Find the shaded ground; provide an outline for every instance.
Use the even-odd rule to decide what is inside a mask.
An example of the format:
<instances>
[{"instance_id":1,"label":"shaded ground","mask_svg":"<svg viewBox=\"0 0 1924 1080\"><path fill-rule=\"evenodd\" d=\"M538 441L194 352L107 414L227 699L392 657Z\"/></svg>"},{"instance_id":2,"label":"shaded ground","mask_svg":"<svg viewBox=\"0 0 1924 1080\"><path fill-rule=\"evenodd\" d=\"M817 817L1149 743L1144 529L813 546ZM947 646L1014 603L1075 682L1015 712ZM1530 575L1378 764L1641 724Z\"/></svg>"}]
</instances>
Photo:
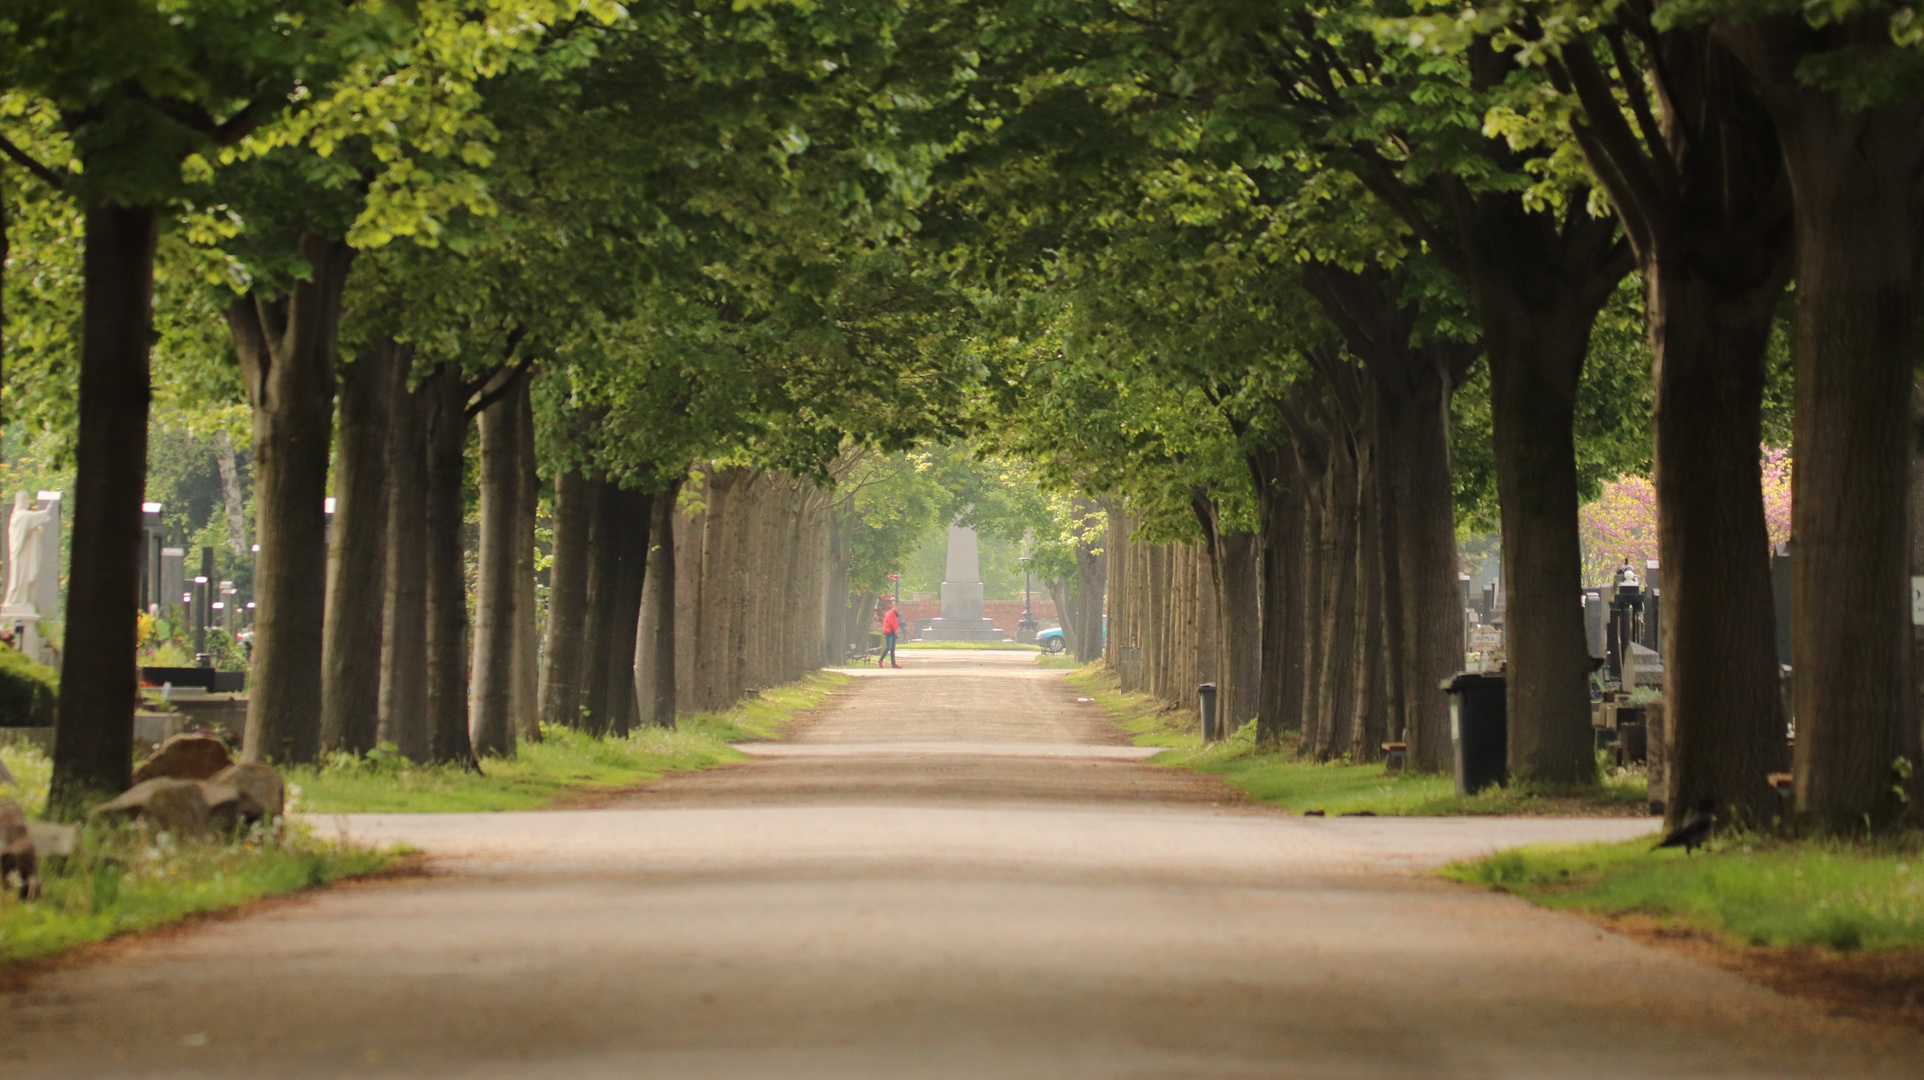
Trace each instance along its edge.
<instances>
[{"instance_id":1,"label":"shaded ground","mask_svg":"<svg viewBox=\"0 0 1924 1080\"><path fill-rule=\"evenodd\" d=\"M1439 862L1521 842L1635 836L1649 822L1536 819L1302 819L1241 804L1212 778L1143 766L1053 678L990 653L953 660L922 653L844 691L776 755L722 771L675 778L602 809L490 815L355 815L328 822L360 837L409 839L438 854L438 877L343 890L130 946L39 976L0 998L0 1073L10 1076L545 1077L1564 1077L1915 1076L1924 1042L1906 1031L1841 1019L1712 967L1523 903L1417 874Z\"/></svg>"}]
</instances>

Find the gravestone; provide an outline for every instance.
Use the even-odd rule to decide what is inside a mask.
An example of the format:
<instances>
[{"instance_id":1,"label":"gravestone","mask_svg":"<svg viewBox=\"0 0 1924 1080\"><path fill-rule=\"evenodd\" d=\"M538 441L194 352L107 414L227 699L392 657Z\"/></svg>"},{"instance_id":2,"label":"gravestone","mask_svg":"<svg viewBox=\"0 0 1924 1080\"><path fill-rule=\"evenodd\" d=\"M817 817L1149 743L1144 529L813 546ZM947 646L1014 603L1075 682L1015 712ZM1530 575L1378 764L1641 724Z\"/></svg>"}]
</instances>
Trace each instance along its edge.
<instances>
[{"instance_id":1,"label":"gravestone","mask_svg":"<svg viewBox=\"0 0 1924 1080\"><path fill-rule=\"evenodd\" d=\"M949 529L945 579L941 588L942 615L920 634L922 640L947 641L1002 641L1005 635L988 619L983 617L983 585L980 579L978 539L975 530L953 523Z\"/></svg>"},{"instance_id":2,"label":"gravestone","mask_svg":"<svg viewBox=\"0 0 1924 1080\"><path fill-rule=\"evenodd\" d=\"M183 598L185 591L184 565L185 549L181 547L161 547L160 552L159 580L160 584L158 609L154 615L177 621L185 611L187 606Z\"/></svg>"},{"instance_id":3,"label":"gravestone","mask_svg":"<svg viewBox=\"0 0 1924 1080\"><path fill-rule=\"evenodd\" d=\"M1607 656L1606 630L1609 619L1609 608L1601 589L1585 589L1583 597L1586 637L1589 656L1593 659L1601 659Z\"/></svg>"}]
</instances>

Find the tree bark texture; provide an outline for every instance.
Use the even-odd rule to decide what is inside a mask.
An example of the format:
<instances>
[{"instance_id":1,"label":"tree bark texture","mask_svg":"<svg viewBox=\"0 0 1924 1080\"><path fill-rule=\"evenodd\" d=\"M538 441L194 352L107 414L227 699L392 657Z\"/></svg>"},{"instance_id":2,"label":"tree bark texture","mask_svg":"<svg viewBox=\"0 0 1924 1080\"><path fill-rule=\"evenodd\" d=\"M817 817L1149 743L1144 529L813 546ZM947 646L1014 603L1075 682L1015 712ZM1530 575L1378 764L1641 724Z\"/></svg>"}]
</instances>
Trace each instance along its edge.
<instances>
[{"instance_id":1,"label":"tree bark texture","mask_svg":"<svg viewBox=\"0 0 1924 1080\"><path fill-rule=\"evenodd\" d=\"M514 633L513 716L518 740L522 742L541 742L539 699L539 646L540 634L536 561L540 492L531 386L526 379L516 399L519 414L517 455L520 478L520 498L517 517L515 582L517 615Z\"/></svg>"},{"instance_id":2,"label":"tree bark texture","mask_svg":"<svg viewBox=\"0 0 1924 1080\"><path fill-rule=\"evenodd\" d=\"M403 355L403 346L385 337L371 343L362 356L341 367L336 456L335 510L328 553L327 594L323 631L321 737L322 750L364 754L376 747L379 731L383 607L385 603L389 491L388 448L394 367Z\"/></svg>"},{"instance_id":3,"label":"tree bark texture","mask_svg":"<svg viewBox=\"0 0 1924 1080\"><path fill-rule=\"evenodd\" d=\"M827 619L823 608L834 495L796 478L738 468L707 468L698 471L698 510L691 515L676 514L675 599L680 655L676 656L679 708L689 711L726 709L747 694L799 678L820 665ZM866 627L866 612L856 613L857 629Z\"/></svg>"},{"instance_id":4,"label":"tree bark texture","mask_svg":"<svg viewBox=\"0 0 1924 1080\"><path fill-rule=\"evenodd\" d=\"M641 627L638 646L637 701L641 724L670 729L676 726L678 694L677 631L676 500L679 484L657 495L653 504L650 559L644 583Z\"/></svg>"},{"instance_id":5,"label":"tree bark texture","mask_svg":"<svg viewBox=\"0 0 1924 1080\"><path fill-rule=\"evenodd\" d=\"M517 550L522 512L521 423L520 398L526 394L526 378L517 376L513 387L478 414L480 446L480 521L469 711L469 737L474 752L481 757L513 758L516 752L516 728L513 715L518 614L520 556Z\"/></svg>"},{"instance_id":6,"label":"tree bark texture","mask_svg":"<svg viewBox=\"0 0 1924 1080\"><path fill-rule=\"evenodd\" d=\"M1391 671L1390 700L1396 715L1387 719L1385 733L1407 743L1407 763L1413 768L1442 772L1452 768L1446 697L1438 687L1462 665L1462 602L1458 586L1453 491L1448 452L1450 399L1478 350L1474 344L1412 341L1421 313L1417 303L1403 299L1411 291L1394 271L1377 268L1358 273L1314 262L1303 269L1306 287L1367 371L1373 452L1377 455L1377 488L1384 553L1385 629L1397 658Z\"/></svg>"},{"instance_id":7,"label":"tree bark texture","mask_svg":"<svg viewBox=\"0 0 1924 1080\"><path fill-rule=\"evenodd\" d=\"M636 686L636 653L653 515L653 496L646 492L628 489L620 491L621 530L618 534L618 563L608 639L605 698L608 715L608 734L624 738L634 726L637 707Z\"/></svg>"},{"instance_id":8,"label":"tree bark texture","mask_svg":"<svg viewBox=\"0 0 1924 1080\"><path fill-rule=\"evenodd\" d=\"M1573 428L1575 384L1587 341L1590 318L1560 328L1567 332L1546 341L1535 319L1524 317L1508 321L1485 320L1490 349L1495 453L1502 518L1502 562L1509 593L1504 636L1508 665L1509 770L1513 779L1560 783L1593 783L1596 771L1588 702L1589 652L1579 604L1581 575Z\"/></svg>"},{"instance_id":9,"label":"tree bark texture","mask_svg":"<svg viewBox=\"0 0 1924 1080\"><path fill-rule=\"evenodd\" d=\"M425 762L431 757L427 701L427 611L426 600L427 544L429 389L409 391L413 349L404 346L391 371L391 421L387 446L388 511L380 666L379 741L392 744L410 761Z\"/></svg>"},{"instance_id":10,"label":"tree bark texture","mask_svg":"<svg viewBox=\"0 0 1924 1080\"><path fill-rule=\"evenodd\" d=\"M583 663L583 626L586 617L589 540L600 483L574 467L555 476L554 533L549 590L549 603L540 694L540 720L545 724L569 728L578 727Z\"/></svg>"},{"instance_id":11,"label":"tree bark texture","mask_svg":"<svg viewBox=\"0 0 1924 1080\"><path fill-rule=\"evenodd\" d=\"M86 205L79 420L59 721L49 806L58 817L78 818L91 804L119 793L130 784L133 717L138 688L135 660L141 552L140 504L145 490L147 428L150 399L151 297L156 228L152 207L124 207L97 198Z\"/></svg>"},{"instance_id":12,"label":"tree bark texture","mask_svg":"<svg viewBox=\"0 0 1924 1080\"><path fill-rule=\"evenodd\" d=\"M1301 732L1301 693L1305 636L1302 624L1301 604L1302 499L1294 451L1287 448L1264 448L1248 454L1257 494L1260 524L1262 607L1261 678L1257 736L1259 744L1274 745L1288 732Z\"/></svg>"},{"instance_id":13,"label":"tree bark texture","mask_svg":"<svg viewBox=\"0 0 1924 1080\"><path fill-rule=\"evenodd\" d=\"M1510 585L1506 624L1509 767L1512 778L1553 783L1588 783L1595 778L1588 700L1589 658L1578 596L1581 585L1573 427L1576 389L1596 317L1634 261L1627 244L1618 241L1615 221L1593 217L1581 199L1560 210L1530 208L1515 191L1474 191L1456 174L1434 172L1424 183L1443 213L1434 216L1410 196L1402 178L1386 168L1365 168L1358 176L1430 244L1443 266L1466 285L1481 326L1490 372L1495 464L1502 519L1503 571ZM1511 77L1516 60L1486 38L1476 38L1467 52L1471 88L1484 91ZM1484 152L1498 166L1520 172L1524 163L1500 136L1491 136Z\"/></svg>"},{"instance_id":14,"label":"tree bark texture","mask_svg":"<svg viewBox=\"0 0 1924 1080\"><path fill-rule=\"evenodd\" d=\"M1661 560L1667 790L1652 791L1678 825L1705 797L1721 804L1724 820L1763 826L1780 813L1779 798L1761 778L1787 764L1769 563L1758 462L1766 346L1790 268L1791 192L1774 123L1739 63L1703 25L1658 33L1648 3L1626 6L1623 23L1643 43L1644 66L1630 66L1620 39L1615 42L1616 78L1607 76L1593 45L1564 51L1552 74L1581 101L1589 121L1575 128L1578 142L1615 203L1642 270L1653 361L1656 485ZM1644 128L1641 139L1624 115L1621 86ZM1644 102L1645 67L1657 92L1654 111Z\"/></svg>"},{"instance_id":15,"label":"tree bark texture","mask_svg":"<svg viewBox=\"0 0 1924 1080\"><path fill-rule=\"evenodd\" d=\"M1107 573L1110 560L1107 544L1110 533L1106 517L1098 518L1102 508L1091 500L1079 499L1074 505L1081 519L1074 551L1078 574L1076 585L1076 658L1085 665L1103 657L1106 621ZM1104 521L1099 527L1094 523Z\"/></svg>"},{"instance_id":16,"label":"tree bark texture","mask_svg":"<svg viewBox=\"0 0 1924 1080\"><path fill-rule=\"evenodd\" d=\"M1806 86L1800 71L1808 57L1837 48L1861 49L1873 61L1890 48L1888 24L1870 13L1815 30L1793 16L1716 25L1716 33L1749 70L1777 126L1792 190L1797 311L1792 346L1796 388L1792 565L1792 651L1797 814L1812 828L1854 833L1912 822L1923 790L1919 726L1913 710L1908 598L1909 541L1906 499L1914 419L1908 395L1918 358L1920 263L1924 256L1924 106L1911 97L1878 108L1852 109L1837 94Z\"/></svg>"},{"instance_id":17,"label":"tree bark texture","mask_svg":"<svg viewBox=\"0 0 1924 1080\"><path fill-rule=\"evenodd\" d=\"M469 736L467 689L468 617L465 589L463 533L465 503L464 472L468 422L466 410L469 392L457 363L445 362L424 387L429 409L427 432L426 566L425 573L427 704L430 762L479 768Z\"/></svg>"},{"instance_id":18,"label":"tree bark texture","mask_svg":"<svg viewBox=\"0 0 1924 1080\"><path fill-rule=\"evenodd\" d=\"M577 729L597 736L608 733L608 709L609 645L615 610L616 582L619 574L622 501L618 483L604 475L594 478L587 554L586 599L582 638L582 668Z\"/></svg>"},{"instance_id":19,"label":"tree bark texture","mask_svg":"<svg viewBox=\"0 0 1924 1080\"><path fill-rule=\"evenodd\" d=\"M243 759L287 764L315 762L321 746L322 662L327 582L326 494L334 400L334 368L342 290L353 252L345 243L309 234L300 244L313 275L278 298L244 297L229 305L226 315L253 406L256 525L260 549L255 581L256 613Z\"/></svg>"}]
</instances>

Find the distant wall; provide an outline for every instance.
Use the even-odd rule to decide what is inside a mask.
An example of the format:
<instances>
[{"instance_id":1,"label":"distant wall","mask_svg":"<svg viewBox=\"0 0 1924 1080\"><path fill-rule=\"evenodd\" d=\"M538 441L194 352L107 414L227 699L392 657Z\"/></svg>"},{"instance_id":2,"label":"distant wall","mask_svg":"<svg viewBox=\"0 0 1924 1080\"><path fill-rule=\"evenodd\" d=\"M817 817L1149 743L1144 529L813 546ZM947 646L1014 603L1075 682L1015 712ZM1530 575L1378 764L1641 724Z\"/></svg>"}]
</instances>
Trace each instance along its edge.
<instances>
[{"instance_id":1,"label":"distant wall","mask_svg":"<svg viewBox=\"0 0 1924 1080\"><path fill-rule=\"evenodd\" d=\"M1007 632L1007 636L1013 638L1024 609L1023 600L984 601L984 616L992 620L997 627ZM905 598L902 605L903 617L911 629L915 624L915 620L940 618L940 599L917 601ZM1031 599L1031 609L1040 630L1059 625L1058 617L1054 603L1046 597L1046 591L1038 588ZM880 619L879 610L876 619Z\"/></svg>"}]
</instances>

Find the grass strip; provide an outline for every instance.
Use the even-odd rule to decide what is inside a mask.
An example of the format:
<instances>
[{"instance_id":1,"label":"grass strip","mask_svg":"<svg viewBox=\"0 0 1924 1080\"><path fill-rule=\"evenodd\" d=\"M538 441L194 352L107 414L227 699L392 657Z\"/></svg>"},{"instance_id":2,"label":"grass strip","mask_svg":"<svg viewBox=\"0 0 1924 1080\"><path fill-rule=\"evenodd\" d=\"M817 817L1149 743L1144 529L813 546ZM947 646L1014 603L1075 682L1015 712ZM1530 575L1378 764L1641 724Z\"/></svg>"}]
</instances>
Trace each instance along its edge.
<instances>
[{"instance_id":1,"label":"grass strip","mask_svg":"<svg viewBox=\"0 0 1924 1080\"><path fill-rule=\"evenodd\" d=\"M420 766L392 753L377 752L368 756L336 755L325 766L288 769L291 802L303 813L391 812L489 812L539 809L571 794L632 787L671 772L701 769L744 758L730 743L778 737L797 714L816 705L850 677L824 671L745 699L726 712L704 712L681 718L676 729L642 728L623 738L600 738L561 728L545 728L542 742L521 744L514 759L487 759L481 773L446 766Z\"/></svg>"},{"instance_id":2,"label":"grass strip","mask_svg":"<svg viewBox=\"0 0 1924 1080\"><path fill-rule=\"evenodd\" d=\"M1546 906L1612 919L1644 916L1726 936L1731 942L1754 946L1821 946L1842 952L1924 946L1924 841L1914 837L1876 842L1832 840L1785 841L1738 837L1713 842L1710 849L1691 857L1675 850L1654 851L1652 841L1521 848L1446 867L1440 873L1455 880L1501 890Z\"/></svg>"},{"instance_id":3,"label":"grass strip","mask_svg":"<svg viewBox=\"0 0 1924 1080\"><path fill-rule=\"evenodd\" d=\"M1321 763L1300 758L1293 737L1268 747L1256 743L1253 721L1244 724L1231 738L1204 745L1198 718L1144 693L1121 693L1114 675L1098 662L1065 677L1069 685L1093 699L1141 745L1165 748L1150 763L1190 769L1218 776L1255 799L1299 813L1322 810L1327 815L1364 814L1383 816L1525 815L1641 816L1647 804L1646 786L1640 774L1609 775L1599 786L1566 791L1518 783L1468 796L1457 796L1451 775L1405 771L1391 776L1382 764L1353 764L1343 760Z\"/></svg>"},{"instance_id":4,"label":"grass strip","mask_svg":"<svg viewBox=\"0 0 1924 1080\"><path fill-rule=\"evenodd\" d=\"M10 893L0 898L0 966L52 955L72 947L169 924L191 917L386 869L407 852L400 849L384 851L318 839L298 825L271 833L259 830L231 843L176 844L166 835L149 839L138 831L89 829L75 855L42 859L42 892L37 899L22 903Z\"/></svg>"}]
</instances>

